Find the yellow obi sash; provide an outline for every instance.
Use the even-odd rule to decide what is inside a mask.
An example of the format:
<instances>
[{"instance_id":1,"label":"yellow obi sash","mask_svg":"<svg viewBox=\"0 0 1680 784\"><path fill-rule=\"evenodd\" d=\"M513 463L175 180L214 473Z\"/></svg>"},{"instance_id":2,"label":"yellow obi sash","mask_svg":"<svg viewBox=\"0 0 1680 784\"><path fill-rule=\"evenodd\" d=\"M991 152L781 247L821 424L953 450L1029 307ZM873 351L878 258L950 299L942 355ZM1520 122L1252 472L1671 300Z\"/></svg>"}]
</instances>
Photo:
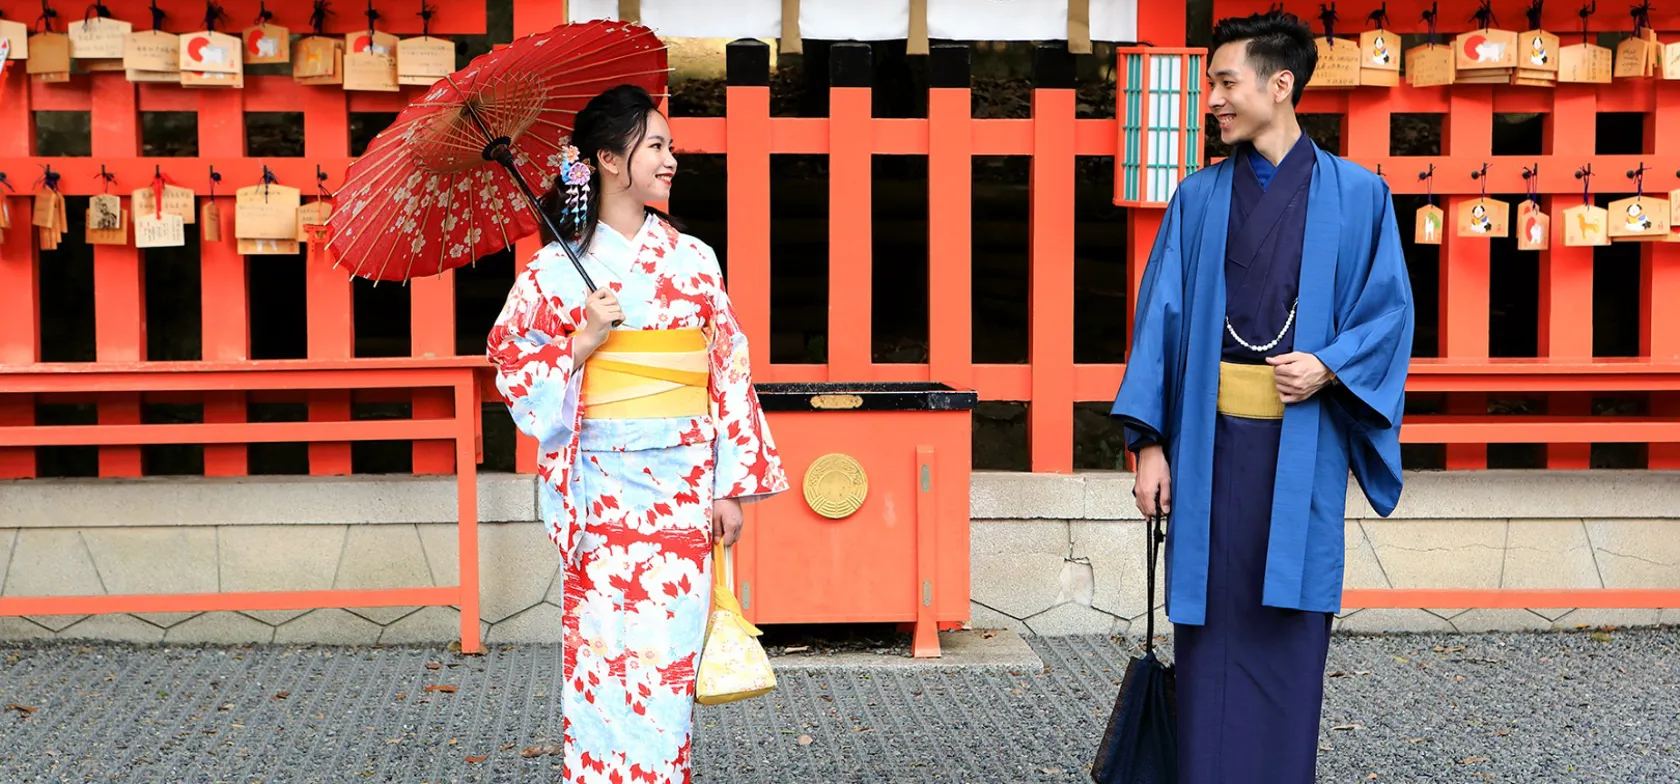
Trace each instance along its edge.
<instances>
[{"instance_id":1,"label":"yellow obi sash","mask_svg":"<svg viewBox=\"0 0 1680 784\"><path fill-rule=\"evenodd\" d=\"M706 339L700 328L669 330L627 330L610 332L606 341L587 358L582 387L583 417L599 419L667 418L701 416L709 413L709 358Z\"/></svg>"},{"instance_id":2,"label":"yellow obi sash","mask_svg":"<svg viewBox=\"0 0 1680 784\"><path fill-rule=\"evenodd\" d=\"M1217 404L1217 411L1222 414L1249 419L1282 419L1284 415L1284 405L1275 386L1274 370L1272 366L1221 362Z\"/></svg>"}]
</instances>

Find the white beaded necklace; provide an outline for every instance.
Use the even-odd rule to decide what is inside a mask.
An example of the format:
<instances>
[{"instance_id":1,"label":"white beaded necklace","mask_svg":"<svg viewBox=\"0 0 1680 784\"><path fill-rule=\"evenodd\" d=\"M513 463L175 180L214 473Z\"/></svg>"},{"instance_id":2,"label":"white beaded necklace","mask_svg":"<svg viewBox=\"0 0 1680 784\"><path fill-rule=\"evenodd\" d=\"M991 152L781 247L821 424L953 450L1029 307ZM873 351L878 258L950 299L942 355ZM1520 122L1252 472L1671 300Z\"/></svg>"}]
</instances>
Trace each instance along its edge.
<instances>
[{"instance_id":1,"label":"white beaded necklace","mask_svg":"<svg viewBox=\"0 0 1680 784\"><path fill-rule=\"evenodd\" d=\"M1268 343L1258 346L1246 342L1233 328L1228 316L1225 321L1226 330L1240 345L1249 350L1258 353L1264 353L1276 347L1288 332L1295 317L1298 300L1292 302L1286 322L1276 337Z\"/></svg>"}]
</instances>

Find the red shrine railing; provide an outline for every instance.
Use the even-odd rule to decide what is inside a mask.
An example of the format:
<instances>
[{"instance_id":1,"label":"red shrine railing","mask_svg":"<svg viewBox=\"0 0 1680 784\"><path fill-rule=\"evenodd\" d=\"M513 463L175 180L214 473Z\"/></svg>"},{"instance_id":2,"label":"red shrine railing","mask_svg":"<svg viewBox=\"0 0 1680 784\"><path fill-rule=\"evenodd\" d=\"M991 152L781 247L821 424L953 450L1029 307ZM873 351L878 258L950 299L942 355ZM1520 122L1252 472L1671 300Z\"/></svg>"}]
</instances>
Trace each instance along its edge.
<instances>
[{"instance_id":1,"label":"red shrine railing","mask_svg":"<svg viewBox=\"0 0 1680 784\"><path fill-rule=\"evenodd\" d=\"M727 163L729 285L758 355L759 381L934 381L977 390L983 400L1022 401L1028 406L1031 469L1042 473L1072 470L1075 404L1111 400L1123 366L1074 362L1074 212L1077 157L1116 155L1118 124L1114 119L1079 119L1072 83L1039 83L1028 119L974 119L967 85L931 87L926 118L873 118L870 87L834 86L827 118L772 117L769 86L731 83L725 117L674 117L682 152L724 155ZM1648 442L1650 468L1680 468L1680 310L1663 305L1680 299L1680 246L1658 243L1642 248L1639 311L1642 359L1597 360L1592 356L1593 250L1553 244L1534 257L1541 270L1540 357L1489 360L1489 243L1450 237L1440 251L1440 358L1417 360L1412 390L1447 395L1447 412L1409 418L1404 441L1448 445L1449 468L1484 467L1488 443L1547 443L1550 468L1585 468L1592 442ZM149 182L158 165L204 198L212 166L226 178L217 194L230 221L232 190L256 182L264 165L307 194L318 169L336 184L348 163L351 113L396 111L412 93L347 93L337 88L300 86L286 76L247 76L244 90L190 90L172 85L133 85L119 73L78 74L65 84L35 84L16 66L5 74L0 108L0 168L24 187L49 163L70 196L98 193L101 168L116 175L124 193ZM1548 213L1580 197L1574 169L1591 162L1602 190L1640 162L1653 170L1646 183L1668 187L1663 175L1680 169L1680 82L1620 80L1607 86L1390 88L1311 93L1302 110L1342 115L1343 154L1384 174L1399 195L1423 191L1413 172L1434 163L1433 190L1450 210L1473 193L1522 193L1521 167L1537 164ZM771 155L826 155L829 160L829 254L848 263L829 266L828 361L818 365L770 364ZM871 358L871 158L876 155L926 156L928 164L929 359L919 364L877 364ZM1029 363L975 364L972 266L972 162L978 155L1030 157ZM42 325L59 316L41 310L38 279L54 255L37 251L26 192L9 197L14 227L0 247L0 378L39 362ZM143 255L131 245L93 249L97 363L141 369L147 359ZM222 242L200 242L204 361L242 362L250 355L250 270L265 257L241 257L225 229ZM306 276L307 359L354 373L352 284L342 270L311 267ZM202 396L205 423L240 424L257 400L307 400L310 422L348 420L353 399L409 399L408 392L297 391L264 393L218 391ZM449 274L409 284L411 346L414 357L452 357L455 352L455 280ZM0 394L0 427L32 427L38 402L97 402L100 427L139 424L142 395ZM32 120L36 111L86 111L92 115L92 155L84 158L36 158ZM199 154L195 159L140 156L140 112L197 111ZM302 110L302 158L245 158L245 113ZM1493 155L1491 127L1496 111L1547 114L1547 153L1514 159ZM1562 120L1612 111L1646 115L1646 155L1594 156L1594 123ZM1446 115L1442 155L1416 159L1390 155L1390 118L1399 112ZM1184 10L1169 3L1140 3L1139 37L1169 46L1183 40ZM1131 209L1126 212L1128 276L1135 287L1161 216L1158 210ZM1650 393L1649 413L1636 417L1590 417L1593 393ZM1489 416L1486 397L1500 393L1542 393L1550 399L1544 416ZM514 0L516 36L564 21L565 3ZM248 472L246 446L221 442L205 447L205 474L232 477ZM309 446L309 473L330 476L351 472L349 444L324 441ZM440 10L431 27L440 35L483 32L484 8L455 5ZM99 476L132 477L143 473L138 446L101 446ZM455 453L447 443L415 443L413 471L431 475L455 471ZM27 447L0 447L0 479L35 475L35 452ZM449 395L421 390L411 397L416 419L453 415ZM418 18L389 12L380 26L399 35L419 32ZM306 5L274 8L279 24L306 30ZM1218 16L1262 9L1264 2L1219 0ZM145 3L110 2L119 18L145 19ZM1389 4L1396 31L1415 32L1410 10ZM164 1L171 18L194 19L203 7ZM521 438L517 468L534 471L534 446ZM228 2L231 18L255 17L256 2ZM328 30L360 29L360 16L344 12ZM1597 29L1620 29L1622 20L1607 13L1591 20ZM1658 15L1658 29L1680 29L1680 14ZM1485 182L1468 177L1486 162L1494 163ZM518 245L520 260L535 251L535 239ZM1556 30L1571 30L1559 5Z\"/></svg>"}]
</instances>

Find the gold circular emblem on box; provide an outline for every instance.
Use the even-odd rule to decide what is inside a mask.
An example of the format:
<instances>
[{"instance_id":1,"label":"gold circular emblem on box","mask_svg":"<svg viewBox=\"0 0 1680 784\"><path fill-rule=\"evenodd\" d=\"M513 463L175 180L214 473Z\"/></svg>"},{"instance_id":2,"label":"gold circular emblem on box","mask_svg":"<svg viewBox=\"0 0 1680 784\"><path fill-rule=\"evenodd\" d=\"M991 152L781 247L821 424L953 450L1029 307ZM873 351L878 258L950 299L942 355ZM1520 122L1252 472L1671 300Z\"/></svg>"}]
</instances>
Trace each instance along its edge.
<instances>
[{"instance_id":1,"label":"gold circular emblem on box","mask_svg":"<svg viewBox=\"0 0 1680 784\"><path fill-rule=\"evenodd\" d=\"M862 505L868 493L868 479L861 464L850 456L836 453L822 456L812 463L804 476L803 489L807 503L817 514L830 519L842 519L856 512Z\"/></svg>"}]
</instances>

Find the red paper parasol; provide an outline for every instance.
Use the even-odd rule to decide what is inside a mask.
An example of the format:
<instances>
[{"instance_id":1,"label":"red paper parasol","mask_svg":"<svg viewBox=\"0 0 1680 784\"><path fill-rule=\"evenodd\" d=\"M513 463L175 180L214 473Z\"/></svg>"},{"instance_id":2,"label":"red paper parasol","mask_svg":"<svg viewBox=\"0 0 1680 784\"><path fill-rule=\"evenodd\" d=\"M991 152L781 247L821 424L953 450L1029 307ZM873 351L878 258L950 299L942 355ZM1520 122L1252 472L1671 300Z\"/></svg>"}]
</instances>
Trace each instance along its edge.
<instances>
[{"instance_id":1,"label":"red paper parasol","mask_svg":"<svg viewBox=\"0 0 1680 784\"><path fill-rule=\"evenodd\" d=\"M595 94L624 83L638 84L657 98L664 97L669 66L664 44L645 26L605 20L565 25L515 41L476 59L465 68L435 83L428 92L405 109L350 167L327 225L329 250L355 275L375 280L406 280L460 267L509 247L545 222L557 237L558 233L538 205L536 192L546 192L558 174L576 115ZM562 242L580 273L582 268L573 248Z\"/></svg>"}]
</instances>

